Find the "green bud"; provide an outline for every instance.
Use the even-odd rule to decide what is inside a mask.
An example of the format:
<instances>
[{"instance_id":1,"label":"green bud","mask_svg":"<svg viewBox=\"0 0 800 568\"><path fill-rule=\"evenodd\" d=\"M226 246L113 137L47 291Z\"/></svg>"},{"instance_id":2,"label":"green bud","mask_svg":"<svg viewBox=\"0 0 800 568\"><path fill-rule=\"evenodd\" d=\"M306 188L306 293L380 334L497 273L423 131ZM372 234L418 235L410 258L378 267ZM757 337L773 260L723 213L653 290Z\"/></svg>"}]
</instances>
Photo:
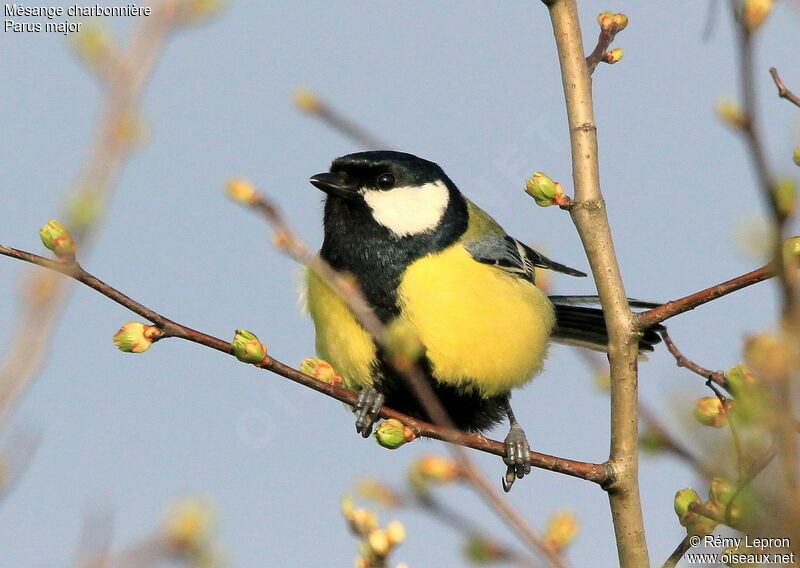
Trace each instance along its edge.
<instances>
[{"instance_id":1,"label":"green bud","mask_svg":"<svg viewBox=\"0 0 800 568\"><path fill-rule=\"evenodd\" d=\"M725 508L736 493L736 489L734 485L722 478L714 477L711 481L709 491L709 497L712 502L717 503Z\"/></svg>"},{"instance_id":2,"label":"green bud","mask_svg":"<svg viewBox=\"0 0 800 568\"><path fill-rule=\"evenodd\" d=\"M687 517L687 523L685 524L687 532L687 535L694 536L705 536L712 533L714 531L718 524L717 522L704 516L699 514L689 513Z\"/></svg>"},{"instance_id":3,"label":"green bud","mask_svg":"<svg viewBox=\"0 0 800 568\"><path fill-rule=\"evenodd\" d=\"M783 244L784 255L790 257L800 257L800 236L797 236L786 239Z\"/></svg>"},{"instance_id":4,"label":"green bud","mask_svg":"<svg viewBox=\"0 0 800 568\"><path fill-rule=\"evenodd\" d=\"M342 377L338 375L331 365L327 361L317 358L306 358L301 363L299 367L300 371L321 381L332 385L340 386L343 381Z\"/></svg>"},{"instance_id":5,"label":"green bud","mask_svg":"<svg viewBox=\"0 0 800 568\"><path fill-rule=\"evenodd\" d=\"M784 177L777 180L773 189L773 195L779 211L785 215L790 215L794 212L796 205L796 198L797 190L795 181L789 177Z\"/></svg>"},{"instance_id":6,"label":"green bud","mask_svg":"<svg viewBox=\"0 0 800 568\"><path fill-rule=\"evenodd\" d=\"M716 111L721 120L731 127L737 129L743 128L747 123L747 119L740 104L729 97L724 96L719 98L716 104Z\"/></svg>"},{"instance_id":7,"label":"green bud","mask_svg":"<svg viewBox=\"0 0 800 568\"><path fill-rule=\"evenodd\" d=\"M70 34L70 38L74 41L73 46L77 54L82 60L91 65L97 65L106 62L113 51L114 47L114 43L110 29L99 20L94 20L90 22L85 22L78 34Z\"/></svg>"},{"instance_id":8,"label":"green bud","mask_svg":"<svg viewBox=\"0 0 800 568\"><path fill-rule=\"evenodd\" d=\"M793 158L794 163L799 166L800 166L800 146L799 146L794 149L792 158Z\"/></svg>"},{"instance_id":9,"label":"green bud","mask_svg":"<svg viewBox=\"0 0 800 568\"><path fill-rule=\"evenodd\" d=\"M732 394L737 398L738 398L748 390L752 386L755 381L755 378L747 365L743 363L732 367L726 372L726 378Z\"/></svg>"},{"instance_id":10,"label":"green bud","mask_svg":"<svg viewBox=\"0 0 800 568\"><path fill-rule=\"evenodd\" d=\"M69 196L67 207L69 212L70 220L78 227L86 227L92 223L102 212L102 200L99 194L87 188L82 188L72 192Z\"/></svg>"},{"instance_id":11,"label":"green bud","mask_svg":"<svg viewBox=\"0 0 800 568\"><path fill-rule=\"evenodd\" d=\"M610 50L604 54L603 59L604 63L613 64L619 62L624 56L624 50L621 48L617 48Z\"/></svg>"},{"instance_id":12,"label":"green bud","mask_svg":"<svg viewBox=\"0 0 800 568\"><path fill-rule=\"evenodd\" d=\"M717 428L721 428L727 424L727 419L726 410L719 399L715 395L710 397L704 397L696 400L693 415L701 424Z\"/></svg>"},{"instance_id":13,"label":"green bud","mask_svg":"<svg viewBox=\"0 0 800 568\"><path fill-rule=\"evenodd\" d=\"M384 340L384 346L387 352L392 359L392 363L397 367L402 368L406 368L418 360L424 351L424 347L415 328L407 319L395 318L388 326Z\"/></svg>"},{"instance_id":14,"label":"green bud","mask_svg":"<svg viewBox=\"0 0 800 568\"><path fill-rule=\"evenodd\" d=\"M481 536L472 536L466 542L464 548L464 553L467 559L473 564L484 565L498 563L504 560L506 556L502 548L495 543Z\"/></svg>"},{"instance_id":15,"label":"green bud","mask_svg":"<svg viewBox=\"0 0 800 568\"><path fill-rule=\"evenodd\" d=\"M755 373L762 377L773 378L783 376L789 373L792 366L791 350L783 335L777 335L765 333L749 336L746 340L744 350L745 358Z\"/></svg>"},{"instance_id":16,"label":"green bud","mask_svg":"<svg viewBox=\"0 0 800 568\"><path fill-rule=\"evenodd\" d=\"M267 355L267 349L259 340L257 336L248 330L240 329L236 329L234 339L231 345L234 356L241 361L247 363L256 364L262 362Z\"/></svg>"},{"instance_id":17,"label":"green bud","mask_svg":"<svg viewBox=\"0 0 800 568\"><path fill-rule=\"evenodd\" d=\"M378 443L385 448L393 450L398 448L415 438L415 435L411 429L407 427L400 421L396 419L386 419L376 429L374 435Z\"/></svg>"},{"instance_id":18,"label":"green bud","mask_svg":"<svg viewBox=\"0 0 800 568\"><path fill-rule=\"evenodd\" d=\"M259 197L257 189L250 182L243 178L234 178L229 180L225 187L228 196L235 201L245 205L251 205L259 201Z\"/></svg>"},{"instance_id":19,"label":"green bud","mask_svg":"<svg viewBox=\"0 0 800 568\"><path fill-rule=\"evenodd\" d=\"M128 322L121 327L113 337L114 344L123 352L140 353L149 349L153 342L161 337L162 333L156 326L148 325L138 322Z\"/></svg>"},{"instance_id":20,"label":"green bud","mask_svg":"<svg viewBox=\"0 0 800 568\"><path fill-rule=\"evenodd\" d=\"M640 436L639 443L640 441L640 447L645 451L654 454L661 452L665 446L665 440L662 434L656 430L646 429Z\"/></svg>"},{"instance_id":21,"label":"green bud","mask_svg":"<svg viewBox=\"0 0 800 568\"><path fill-rule=\"evenodd\" d=\"M558 192L556 184L552 179L541 172L533 172L531 177L526 180L526 187L525 191L534 198L537 204L544 207L553 205L553 200L556 196Z\"/></svg>"},{"instance_id":22,"label":"green bud","mask_svg":"<svg viewBox=\"0 0 800 568\"><path fill-rule=\"evenodd\" d=\"M763 23L772 10L774 2L774 0L744 0L741 10L741 16L743 25L748 31L753 32L757 30Z\"/></svg>"},{"instance_id":23,"label":"green bud","mask_svg":"<svg viewBox=\"0 0 800 568\"><path fill-rule=\"evenodd\" d=\"M610 11L605 11L600 13L597 17L597 21L600 27L604 31L609 31L615 23L615 14Z\"/></svg>"},{"instance_id":24,"label":"green bud","mask_svg":"<svg viewBox=\"0 0 800 568\"><path fill-rule=\"evenodd\" d=\"M39 234L44 246L53 252L61 260L73 258L76 250L76 245L65 226L57 220L50 220L40 229Z\"/></svg>"},{"instance_id":25,"label":"green bud","mask_svg":"<svg viewBox=\"0 0 800 568\"><path fill-rule=\"evenodd\" d=\"M179 14L184 23L189 24L195 24L217 14L223 10L227 4L227 0L184 0L180 5L180 10Z\"/></svg>"},{"instance_id":26,"label":"green bud","mask_svg":"<svg viewBox=\"0 0 800 568\"><path fill-rule=\"evenodd\" d=\"M692 488L685 488L676 492L674 500L674 509L676 514L681 522L681 524L685 526L684 519L689 512L689 506L693 503L702 503L701 499L698 493Z\"/></svg>"}]
</instances>

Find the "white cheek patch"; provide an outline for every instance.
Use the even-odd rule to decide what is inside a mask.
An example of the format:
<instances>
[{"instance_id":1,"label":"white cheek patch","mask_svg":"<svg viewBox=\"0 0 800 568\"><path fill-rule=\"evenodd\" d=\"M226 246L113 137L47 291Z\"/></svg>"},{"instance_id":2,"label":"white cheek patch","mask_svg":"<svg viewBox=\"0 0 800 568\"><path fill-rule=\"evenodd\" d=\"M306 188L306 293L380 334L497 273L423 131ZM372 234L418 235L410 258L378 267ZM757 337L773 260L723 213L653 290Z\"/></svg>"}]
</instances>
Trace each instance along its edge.
<instances>
[{"instance_id":1,"label":"white cheek patch","mask_svg":"<svg viewBox=\"0 0 800 568\"><path fill-rule=\"evenodd\" d=\"M415 187L397 187L387 191L367 190L363 193L364 200L371 209L375 220L396 235L402 237L421 233L432 229L437 226L447 206L449 198L449 192L444 183L438 181Z\"/></svg>"}]
</instances>

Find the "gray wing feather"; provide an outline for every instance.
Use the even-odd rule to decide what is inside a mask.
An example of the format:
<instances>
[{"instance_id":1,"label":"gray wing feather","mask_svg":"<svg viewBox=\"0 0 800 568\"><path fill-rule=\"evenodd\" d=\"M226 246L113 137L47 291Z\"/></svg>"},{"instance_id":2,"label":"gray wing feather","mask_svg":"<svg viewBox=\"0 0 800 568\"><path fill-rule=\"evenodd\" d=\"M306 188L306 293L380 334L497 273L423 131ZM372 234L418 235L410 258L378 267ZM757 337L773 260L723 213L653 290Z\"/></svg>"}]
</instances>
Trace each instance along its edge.
<instances>
[{"instance_id":1,"label":"gray wing feather","mask_svg":"<svg viewBox=\"0 0 800 568\"><path fill-rule=\"evenodd\" d=\"M517 240L509 236L486 235L483 238L465 243L465 247L476 261L494 265L506 271L520 276L535 283L535 267L545 268L575 276L586 276L586 274L553 261L544 256Z\"/></svg>"}]
</instances>

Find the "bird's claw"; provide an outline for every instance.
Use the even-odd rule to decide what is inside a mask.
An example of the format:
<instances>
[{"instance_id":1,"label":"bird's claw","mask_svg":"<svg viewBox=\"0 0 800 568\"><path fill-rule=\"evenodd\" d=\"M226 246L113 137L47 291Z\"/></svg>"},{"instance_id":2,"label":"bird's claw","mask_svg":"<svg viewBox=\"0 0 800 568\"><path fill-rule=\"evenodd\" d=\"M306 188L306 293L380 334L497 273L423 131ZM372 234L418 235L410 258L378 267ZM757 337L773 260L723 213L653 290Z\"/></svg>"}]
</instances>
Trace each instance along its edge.
<instances>
[{"instance_id":1,"label":"bird's claw","mask_svg":"<svg viewBox=\"0 0 800 568\"><path fill-rule=\"evenodd\" d=\"M366 438L370 436L374 424L377 419L385 401L384 395L371 388L360 390L354 409L356 416L356 431Z\"/></svg>"},{"instance_id":2,"label":"bird's claw","mask_svg":"<svg viewBox=\"0 0 800 568\"><path fill-rule=\"evenodd\" d=\"M508 493L516 479L520 479L531 472L531 468L530 447L525 434L522 428L518 423L514 422L511 426L509 433L505 439L506 453L503 459L504 463L508 466L506 474L502 481L504 491Z\"/></svg>"}]
</instances>

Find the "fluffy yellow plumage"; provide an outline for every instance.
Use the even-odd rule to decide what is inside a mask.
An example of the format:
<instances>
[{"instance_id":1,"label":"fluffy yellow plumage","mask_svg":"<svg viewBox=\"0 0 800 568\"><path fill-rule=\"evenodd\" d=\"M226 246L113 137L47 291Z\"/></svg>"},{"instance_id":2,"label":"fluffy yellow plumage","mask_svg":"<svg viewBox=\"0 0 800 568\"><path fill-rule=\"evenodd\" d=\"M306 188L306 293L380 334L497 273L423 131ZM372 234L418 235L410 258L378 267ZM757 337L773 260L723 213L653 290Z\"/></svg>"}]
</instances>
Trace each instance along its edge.
<instances>
[{"instance_id":1,"label":"fluffy yellow plumage","mask_svg":"<svg viewBox=\"0 0 800 568\"><path fill-rule=\"evenodd\" d=\"M423 343L436 381L470 391L479 390L483 396L494 396L523 385L539 371L546 354L549 335L555 322L553 306L544 293L531 283L494 266L477 262L463 246L476 233L505 234L498 224L467 199L470 229L454 244L441 252L430 254L412 263L403 274L398 292L401 317L411 323ZM309 310L316 327L316 346L318 355L326 360L342 375L347 386L356 389L372 386L376 351L372 341L340 298L317 276L309 271L307 278Z\"/></svg>"},{"instance_id":2,"label":"fluffy yellow plumage","mask_svg":"<svg viewBox=\"0 0 800 568\"><path fill-rule=\"evenodd\" d=\"M410 266L402 279L399 295L403 318L411 323L425 346L436 380L470 391L477 387L484 395L493 396L524 384L538 371L546 354L547 338L554 323L553 308L546 295L533 285L496 267L476 262L462 245L457 243L444 251L426 256ZM316 346L319 356L328 361L343 377L347 387L359 389L373 385L375 350L373 342L344 303L318 276L310 272L307 277L309 309L316 326Z\"/></svg>"},{"instance_id":3,"label":"fluffy yellow plumage","mask_svg":"<svg viewBox=\"0 0 800 568\"><path fill-rule=\"evenodd\" d=\"M479 389L482 395L494 396L524 384L538 371L546 354L547 340L555 320L553 308L546 295L532 284L493 266L477 262L459 242L444 251L424 257L411 265L402 279L399 292L404 317L412 323L426 348L435 380L468 390Z\"/></svg>"}]
</instances>

